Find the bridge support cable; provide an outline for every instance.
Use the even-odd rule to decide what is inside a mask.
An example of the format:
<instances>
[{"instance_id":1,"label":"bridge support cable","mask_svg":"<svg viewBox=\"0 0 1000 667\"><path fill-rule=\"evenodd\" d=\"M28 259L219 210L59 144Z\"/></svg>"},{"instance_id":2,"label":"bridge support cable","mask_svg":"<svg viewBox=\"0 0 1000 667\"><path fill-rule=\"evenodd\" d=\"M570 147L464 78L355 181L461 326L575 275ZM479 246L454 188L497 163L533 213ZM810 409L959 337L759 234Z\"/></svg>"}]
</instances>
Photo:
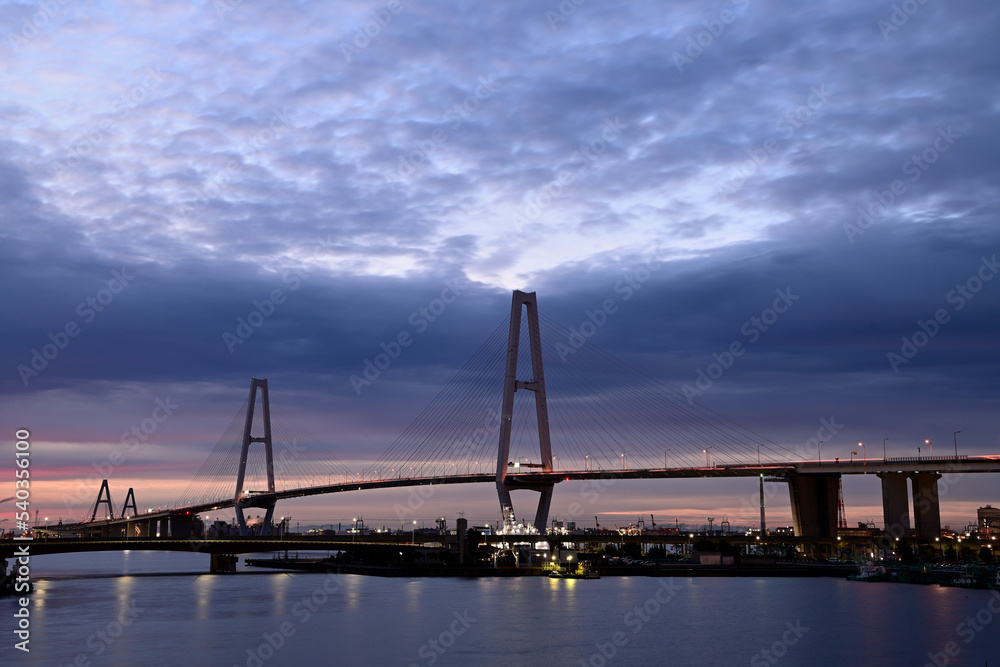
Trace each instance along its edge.
<instances>
[{"instance_id":1,"label":"bridge support cable","mask_svg":"<svg viewBox=\"0 0 1000 667\"><path fill-rule=\"evenodd\" d=\"M510 318L496 329L457 374L364 474L368 480L423 479L485 472L483 463L492 459L483 446L491 440L498 443L495 462L497 491L506 520L510 515L510 491L534 469L542 471L705 468L720 464L753 465L783 464L794 456L790 451L690 400L609 354L575 330L566 329L538 312L535 293L513 292ZM545 487L535 519L538 525L551 491ZM518 464L515 475L508 464Z\"/></svg>"},{"instance_id":2,"label":"bridge support cable","mask_svg":"<svg viewBox=\"0 0 1000 667\"><path fill-rule=\"evenodd\" d=\"M793 452L687 398L602 350L590 340L542 316L548 359L559 358L548 365L550 404L560 426L561 438L579 464L580 457L600 458L611 467L621 468L623 463L629 468L704 467L707 449L712 463L757 464L759 455L761 464L784 462L795 456ZM573 435L567 438L566 427Z\"/></svg>"},{"instance_id":3,"label":"bridge support cable","mask_svg":"<svg viewBox=\"0 0 1000 667\"><path fill-rule=\"evenodd\" d=\"M499 393L501 388L504 359L504 344L509 327L506 319L491 332L487 339L455 375L388 448L363 472L366 479L380 480L402 478L422 478L488 472L495 456L494 444L500 423Z\"/></svg>"},{"instance_id":4,"label":"bridge support cable","mask_svg":"<svg viewBox=\"0 0 1000 667\"><path fill-rule=\"evenodd\" d=\"M228 502L238 503L242 509L257 507L267 510L267 498L249 503L249 497L264 496L277 492L320 486L355 480L358 476L329 454L329 446L319 442L293 419L283 416L275 402L270 399L266 380L252 379L250 395L174 507L185 508ZM264 516L265 525L271 516Z\"/></svg>"},{"instance_id":5,"label":"bridge support cable","mask_svg":"<svg viewBox=\"0 0 1000 667\"><path fill-rule=\"evenodd\" d=\"M245 402L237 411L229 426L209 454L175 505L177 507L195 506L223 500L231 500L233 496L233 481L237 474L247 406L249 402Z\"/></svg>"}]
</instances>

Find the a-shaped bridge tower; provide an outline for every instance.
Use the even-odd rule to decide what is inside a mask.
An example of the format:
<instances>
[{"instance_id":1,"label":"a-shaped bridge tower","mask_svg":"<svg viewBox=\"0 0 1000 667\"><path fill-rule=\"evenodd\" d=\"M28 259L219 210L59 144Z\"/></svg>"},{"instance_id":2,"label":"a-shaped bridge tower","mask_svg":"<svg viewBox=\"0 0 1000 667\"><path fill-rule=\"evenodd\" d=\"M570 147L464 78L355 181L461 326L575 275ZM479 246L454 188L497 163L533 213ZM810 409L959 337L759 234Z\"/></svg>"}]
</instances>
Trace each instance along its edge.
<instances>
[{"instance_id":1,"label":"a-shaped bridge tower","mask_svg":"<svg viewBox=\"0 0 1000 667\"><path fill-rule=\"evenodd\" d=\"M509 467L521 468L520 462L509 461L515 392L519 390L533 391L537 425L540 463L532 465L547 473L552 471L552 457L536 296L535 292L513 291L508 344L504 380L497 464L496 485L505 526L509 526L515 522L510 491L520 489L529 489L541 493L533 525L540 531L544 532L547 524L554 483L527 484L514 482L508 479ZM526 380L518 380L518 363L521 339L521 328L522 312L526 318L531 371L531 377Z\"/></svg>"},{"instance_id":2,"label":"a-shaped bridge tower","mask_svg":"<svg viewBox=\"0 0 1000 667\"><path fill-rule=\"evenodd\" d=\"M258 534L269 535L275 504L273 496L264 499L254 497L259 494L274 494L275 490L274 469L269 398L267 380L252 378L241 447L234 502L237 521L241 535L247 535L251 532L248 527L243 508L254 507L265 509L265 516ZM267 489L245 489L246 471L251 444L263 444L266 464L266 477ZM255 409L258 389L260 393L262 423L258 425L263 428L263 436L253 436Z\"/></svg>"}]
</instances>

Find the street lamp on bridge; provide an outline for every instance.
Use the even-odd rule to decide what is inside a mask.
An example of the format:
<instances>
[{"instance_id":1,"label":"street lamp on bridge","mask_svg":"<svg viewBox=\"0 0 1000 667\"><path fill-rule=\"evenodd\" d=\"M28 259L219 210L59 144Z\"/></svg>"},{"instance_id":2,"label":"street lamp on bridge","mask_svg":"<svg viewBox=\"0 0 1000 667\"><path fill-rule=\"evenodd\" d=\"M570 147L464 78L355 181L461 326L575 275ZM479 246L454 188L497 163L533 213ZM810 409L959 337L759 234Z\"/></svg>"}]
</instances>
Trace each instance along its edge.
<instances>
[{"instance_id":1,"label":"street lamp on bridge","mask_svg":"<svg viewBox=\"0 0 1000 667\"><path fill-rule=\"evenodd\" d=\"M865 452L865 448L864 443L859 441L858 445L861 447L862 451L862 456L866 461L867 457Z\"/></svg>"},{"instance_id":2,"label":"street lamp on bridge","mask_svg":"<svg viewBox=\"0 0 1000 667\"><path fill-rule=\"evenodd\" d=\"M957 447L957 434L962 432L960 430L959 431L955 431L953 434L954 439L955 451L955 456L956 460L958 458Z\"/></svg>"},{"instance_id":3,"label":"street lamp on bridge","mask_svg":"<svg viewBox=\"0 0 1000 667\"><path fill-rule=\"evenodd\" d=\"M929 447L930 455L932 458L933 454L933 450L932 443L930 439L925 439L925 445L926 443Z\"/></svg>"},{"instance_id":4,"label":"street lamp on bridge","mask_svg":"<svg viewBox=\"0 0 1000 667\"><path fill-rule=\"evenodd\" d=\"M883 460L887 460L886 449L886 442L888 439L888 437L884 437L886 438L883 438Z\"/></svg>"}]
</instances>

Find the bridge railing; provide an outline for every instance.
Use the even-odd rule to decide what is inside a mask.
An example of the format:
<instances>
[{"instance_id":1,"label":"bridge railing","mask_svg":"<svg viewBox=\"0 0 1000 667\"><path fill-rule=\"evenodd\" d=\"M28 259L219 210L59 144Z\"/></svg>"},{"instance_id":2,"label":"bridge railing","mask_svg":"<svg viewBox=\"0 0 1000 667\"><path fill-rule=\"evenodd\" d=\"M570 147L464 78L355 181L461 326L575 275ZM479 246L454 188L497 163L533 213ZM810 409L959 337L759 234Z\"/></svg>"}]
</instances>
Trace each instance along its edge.
<instances>
[{"instance_id":1,"label":"bridge railing","mask_svg":"<svg viewBox=\"0 0 1000 667\"><path fill-rule=\"evenodd\" d=\"M949 455L947 456L933 456L905 457L890 458L885 460L888 463L909 463L932 462L964 461L969 459L969 455L961 455L959 456Z\"/></svg>"},{"instance_id":2,"label":"bridge railing","mask_svg":"<svg viewBox=\"0 0 1000 667\"><path fill-rule=\"evenodd\" d=\"M870 457L867 458L855 457L847 459L835 459L837 460L826 459L815 461L802 461L802 463L808 463L814 465L821 465L837 466L868 463L888 464L897 463L907 464L912 463L941 462L956 462L967 461L970 457L967 455L948 455L946 456L893 457L886 458Z\"/></svg>"}]
</instances>

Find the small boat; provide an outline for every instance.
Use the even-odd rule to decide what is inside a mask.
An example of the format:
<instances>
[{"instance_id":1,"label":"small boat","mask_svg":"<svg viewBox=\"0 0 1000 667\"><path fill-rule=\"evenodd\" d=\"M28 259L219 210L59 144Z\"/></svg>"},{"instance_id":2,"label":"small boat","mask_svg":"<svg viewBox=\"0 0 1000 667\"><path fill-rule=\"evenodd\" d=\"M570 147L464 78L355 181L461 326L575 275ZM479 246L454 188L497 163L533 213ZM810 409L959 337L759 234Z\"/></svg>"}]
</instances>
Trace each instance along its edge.
<instances>
[{"instance_id":1,"label":"small boat","mask_svg":"<svg viewBox=\"0 0 1000 667\"><path fill-rule=\"evenodd\" d=\"M0 597L4 597L14 595L20 595L33 592L33 584L29 581L22 581L19 587L15 577L16 563L11 567L9 573L7 570L7 562L5 558L0 558L0 587Z\"/></svg>"},{"instance_id":2,"label":"small boat","mask_svg":"<svg viewBox=\"0 0 1000 667\"><path fill-rule=\"evenodd\" d=\"M923 585L927 585L939 583L940 579L935 573L923 565L901 565L897 566L896 570L892 572L893 580L900 583L905 583Z\"/></svg>"},{"instance_id":3,"label":"small boat","mask_svg":"<svg viewBox=\"0 0 1000 667\"><path fill-rule=\"evenodd\" d=\"M558 579L599 579L601 578L599 574L595 572L576 572L574 573L554 571L549 573L549 578Z\"/></svg>"},{"instance_id":4,"label":"small boat","mask_svg":"<svg viewBox=\"0 0 1000 667\"><path fill-rule=\"evenodd\" d=\"M941 586L974 589L988 589L989 583L985 574L980 568L973 566L966 566L961 575L951 581L941 582Z\"/></svg>"},{"instance_id":5,"label":"small boat","mask_svg":"<svg viewBox=\"0 0 1000 667\"><path fill-rule=\"evenodd\" d=\"M867 562L861 564L857 573L849 575L848 579L853 581L882 582L892 581L893 579L884 566L875 564L871 562Z\"/></svg>"},{"instance_id":6,"label":"small boat","mask_svg":"<svg viewBox=\"0 0 1000 667\"><path fill-rule=\"evenodd\" d=\"M550 572L548 577L555 579L599 579L601 578L599 574L591 570L588 566L584 565L577 571L564 571L557 569Z\"/></svg>"}]
</instances>

